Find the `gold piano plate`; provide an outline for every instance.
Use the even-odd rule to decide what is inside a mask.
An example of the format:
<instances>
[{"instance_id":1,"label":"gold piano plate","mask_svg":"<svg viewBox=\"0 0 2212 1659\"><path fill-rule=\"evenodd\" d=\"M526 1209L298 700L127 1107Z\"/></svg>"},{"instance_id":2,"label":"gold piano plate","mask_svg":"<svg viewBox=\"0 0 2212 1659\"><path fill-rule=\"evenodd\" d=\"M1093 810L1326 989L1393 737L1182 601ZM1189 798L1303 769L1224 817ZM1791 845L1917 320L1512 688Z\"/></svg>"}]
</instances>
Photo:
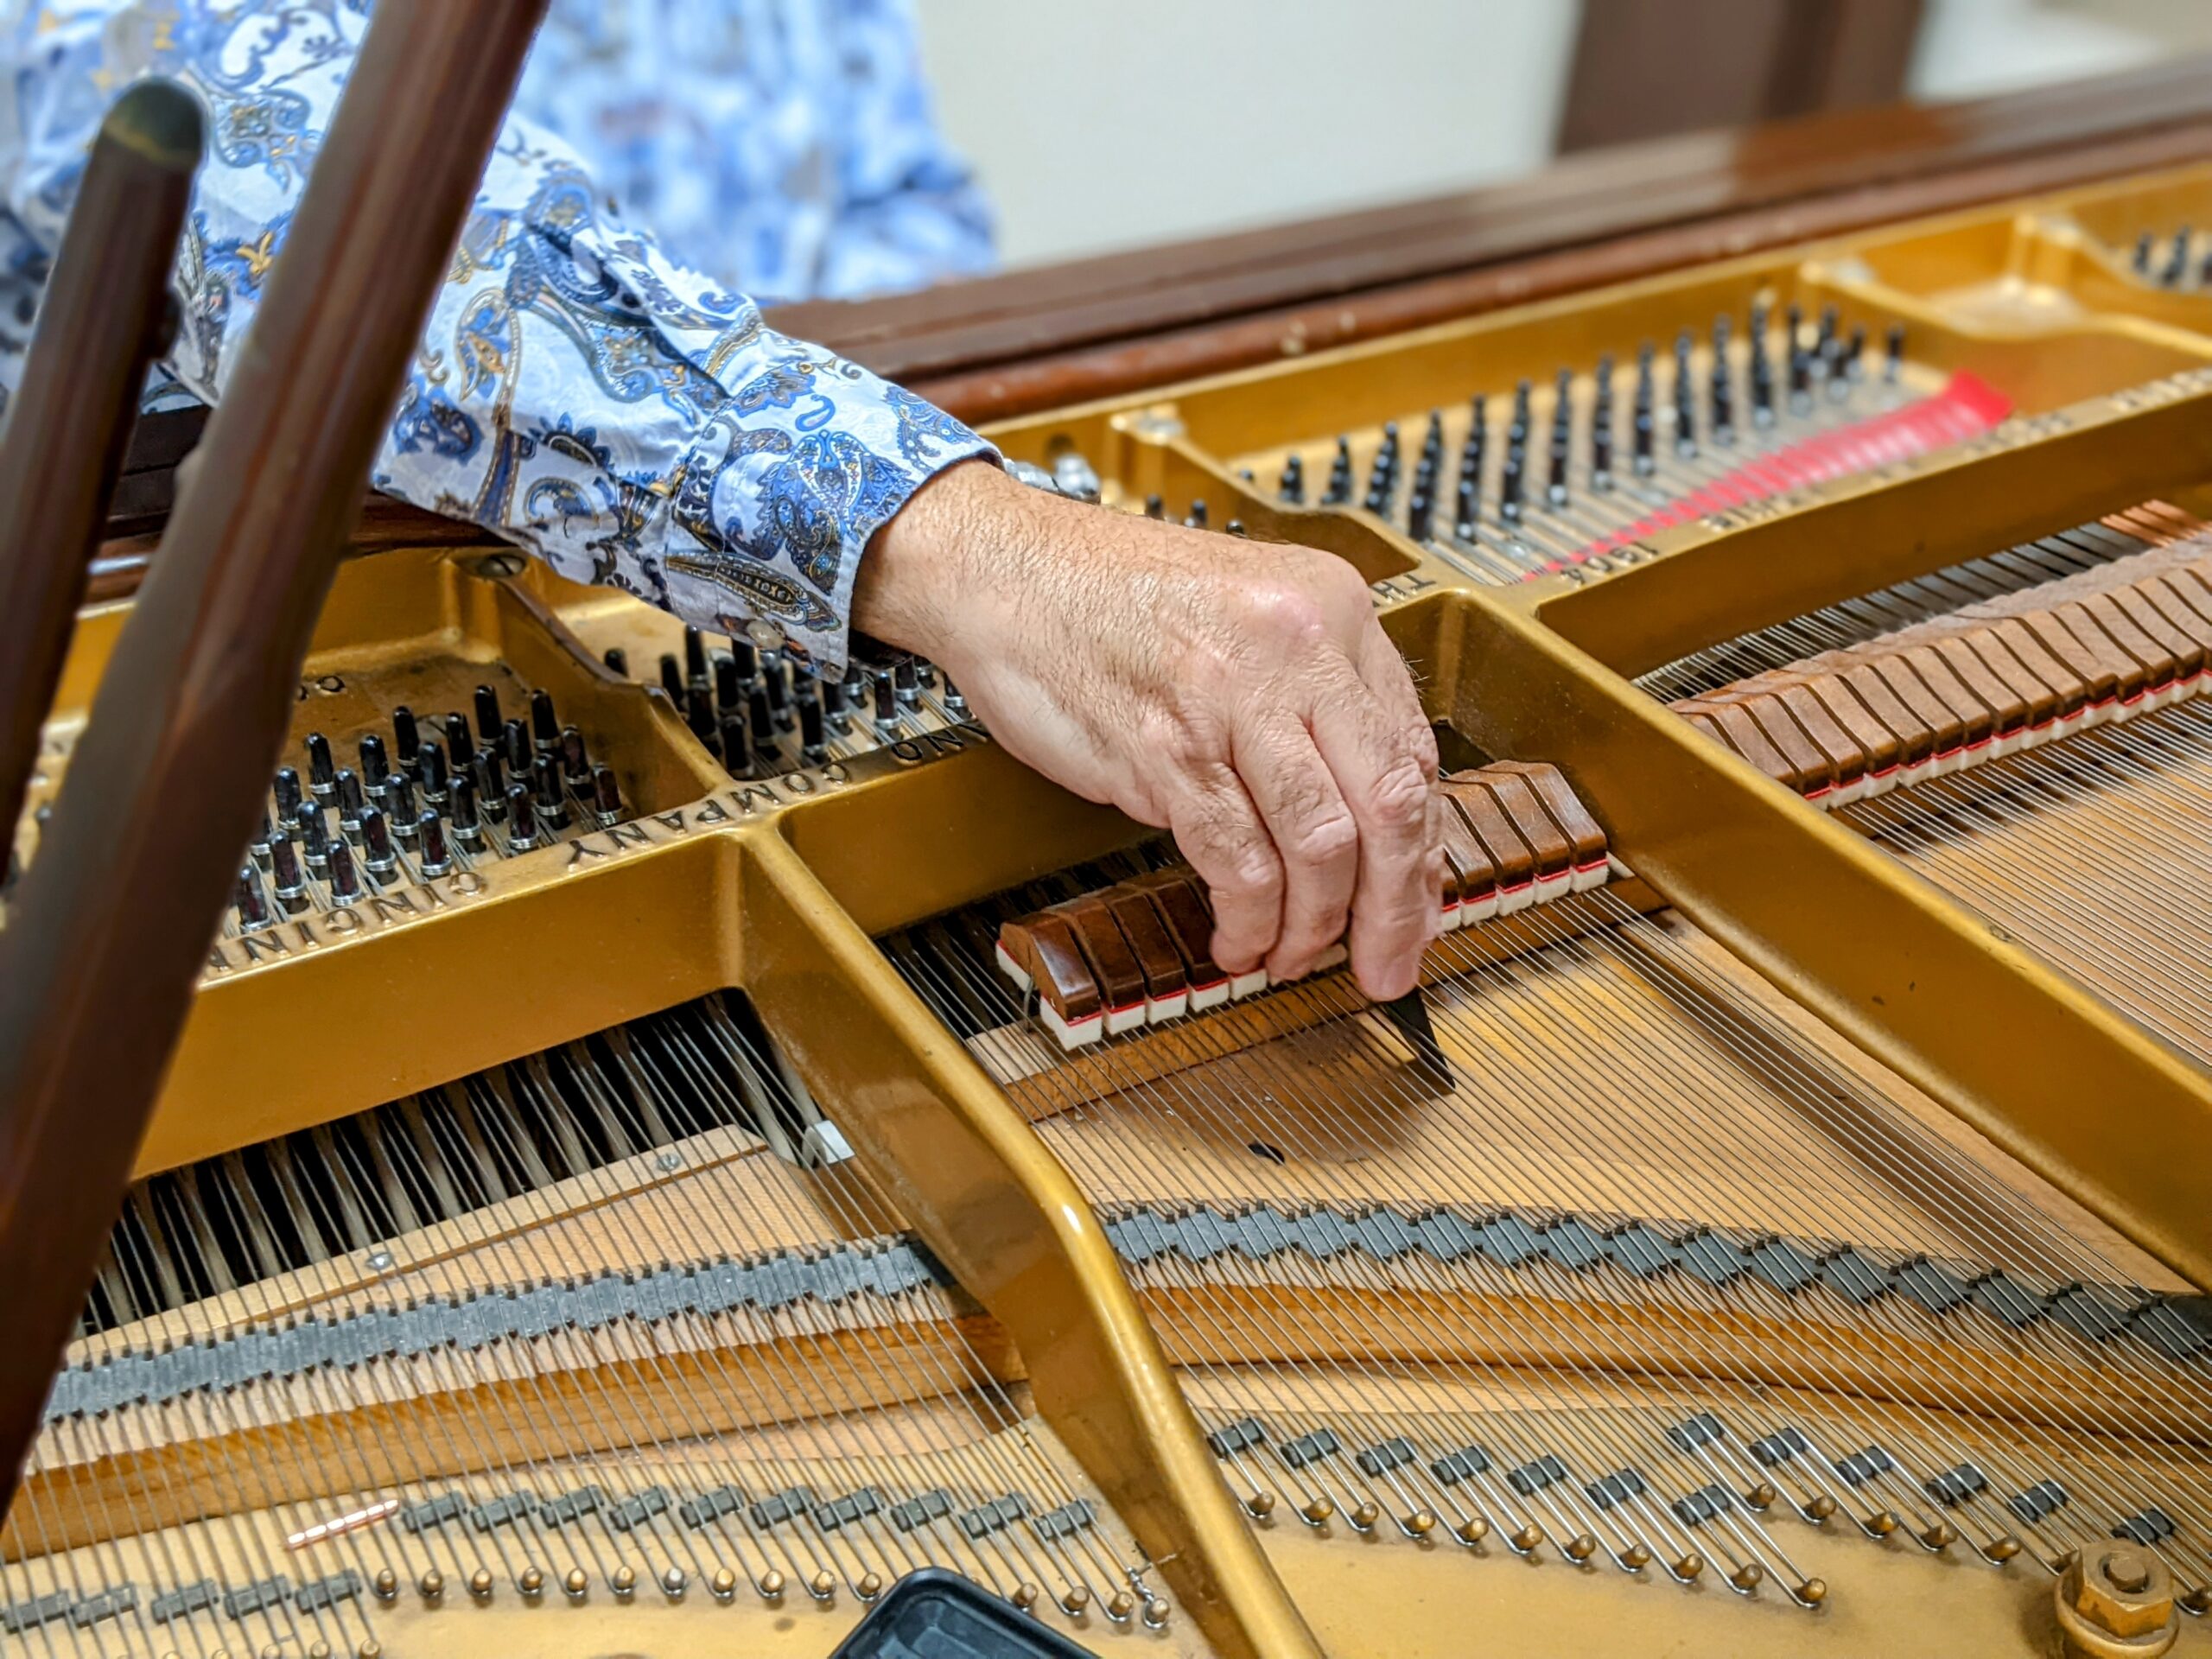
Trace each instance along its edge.
<instances>
[{"instance_id":1,"label":"gold piano plate","mask_svg":"<svg viewBox=\"0 0 2212 1659\"><path fill-rule=\"evenodd\" d=\"M343 569L302 680L287 762L321 731L342 766L405 705L425 735L480 747L512 715L557 770L537 846L490 822L435 874L410 837L353 893L312 870L295 910L226 919L0 1563L0 1627L16 1641L188 1652L828 1651L888 1582L931 1562L964 1570L1099 1652L1394 1655L1508 1649L2037 1652L2208 1651L2212 1418L2201 1292L2212 1287L2212 1078L2123 1005L1683 721L1637 678L2156 500L2200 514L2212 500L2212 322L2194 240L2168 286L2175 232L2212 219L2212 173L2198 168L1703 266L1005 426L1010 457L1096 483L1104 503L1326 548L1359 568L1458 764L1543 761L1560 770L1633 878L1446 936L1427 975L1444 1078L1334 976L1064 1056L975 943L1001 894L1050 905L1143 867L1148 832L1024 772L925 669L825 689L815 746L764 684L639 602L496 554L393 553ZM122 612L81 617L33 807L57 785ZM773 745L734 777L715 753L725 717Z\"/></svg>"}]
</instances>

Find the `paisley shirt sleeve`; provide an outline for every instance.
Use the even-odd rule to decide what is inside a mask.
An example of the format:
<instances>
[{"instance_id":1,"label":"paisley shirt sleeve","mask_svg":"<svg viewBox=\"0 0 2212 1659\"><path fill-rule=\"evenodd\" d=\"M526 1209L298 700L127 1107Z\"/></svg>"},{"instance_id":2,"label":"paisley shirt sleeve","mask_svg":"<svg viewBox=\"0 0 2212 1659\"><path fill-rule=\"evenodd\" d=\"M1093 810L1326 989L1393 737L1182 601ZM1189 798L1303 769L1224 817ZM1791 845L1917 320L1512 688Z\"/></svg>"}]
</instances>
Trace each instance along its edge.
<instances>
[{"instance_id":1,"label":"paisley shirt sleeve","mask_svg":"<svg viewBox=\"0 0 2212 1659\"><path fill-rule=\"evenodd\" d=\"M766 328L754 302L675 263L648 235L618 219L564 143L513 116L505 124L376 465L378 487L418 505L482 524L576 579L617 586L717 632L770 624L821 668L842 669L855 568L869 538L928 477L954 461L995 452L958 421L833 354ZM124 86L142 74L168 75L198 94L208 111L208 148L175 277L185 319L167 367L195 396L219 398L367 23L360 0L37 0L4 10L8 72L0 99L0 354L5 354L59 233L99 118Z\"/></svg>"}]
</instances>

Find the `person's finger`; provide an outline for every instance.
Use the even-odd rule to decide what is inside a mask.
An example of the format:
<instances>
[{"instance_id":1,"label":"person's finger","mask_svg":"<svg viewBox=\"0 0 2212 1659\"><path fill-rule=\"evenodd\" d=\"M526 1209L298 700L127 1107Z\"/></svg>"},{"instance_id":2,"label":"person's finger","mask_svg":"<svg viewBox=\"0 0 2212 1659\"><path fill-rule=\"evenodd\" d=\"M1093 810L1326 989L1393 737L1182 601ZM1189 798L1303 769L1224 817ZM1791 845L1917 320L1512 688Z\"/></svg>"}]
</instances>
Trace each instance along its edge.
<instances>
[{"instance_id":1,"label":"person's finger","mask_svg":"<svg viewBox=\"0 0 2212 1659\"><path fill-rule=\"evenodd\" d=\"M1176 779L1166 798L1168 825L1182 854L1207 884L1216 925L1210 949L1216 963L1232 976L1250 971L1274 947L1281 925L1284 874L1273 840L1236 772L1224 762L1207 762Z\"/></svg>"},{"instance_id":2,"label":"person's finger","mask_svg":"<svg viewBox=\"0 0 2212 1659\"><path fill-rule=\"evenodd\" d=\"M1231 756L1238 774L1267 827L1283 871L1281 927L1266 964L1272 980L1290 979L1309 972L1323 952L1343 938L1358 871L1358 826L1306 726L1292 709L1273 708L1237 734ZM1364 701L1366 694L1347 672L1343 683Z\"/></svg>"},{"instance_id":3,"label":"person's finger","mask_svg":"<svg viewBox=\"0 0 2212 1659\"><path fill-rule=\"evenodd\" d=\"M1381 701L1347 675L1343 686L1321 689L1312 717L1313 740L1357 826L1357 860L1349 943L1355 976L1368 995L1383 1000L1402 995L1417 982L1422 951L1436 931L1440 880L1433 804L1434 744L1426 724L1389 713Z\"/></svg>"},{"instance_id":4,"label":"person's finger","mask_svg":"<svg viewBox=\"0 0 2212 1659\"><path fill-rule=\"evenodd\" d=\"M1389 716L1408 728L1419 728L1425 735L1421 747L1429 774L1433 779L1437 769L1435 742L1420 695L1407 664L1378 623L1370 618L1362 633L1356 661L1360 677Z\"/></svg>"}]
</instances>

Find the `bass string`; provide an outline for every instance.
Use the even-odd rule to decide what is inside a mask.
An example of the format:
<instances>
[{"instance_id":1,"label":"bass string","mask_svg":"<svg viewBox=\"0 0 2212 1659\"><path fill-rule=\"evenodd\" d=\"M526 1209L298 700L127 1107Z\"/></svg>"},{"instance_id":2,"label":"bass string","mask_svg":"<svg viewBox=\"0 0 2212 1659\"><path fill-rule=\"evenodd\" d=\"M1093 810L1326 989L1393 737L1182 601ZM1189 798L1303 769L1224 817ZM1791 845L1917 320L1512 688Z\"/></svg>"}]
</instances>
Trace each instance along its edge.
<instances>
[{"instance_id":1,"label":"bass string","mask_svg":"<svg viewBox=\"0 0 2212 1659\"><path fill-rule=\"evenodd\" d=\"M1201 1102L1192 1102L1192 1106L1205 1106ZM1597 1466L1611 1466L1606 1462L1600 1462ZM1230 1197L1243 1197L1243 1194L1230 1194ZM1242 1128L1239 1131L1239 1137L1246 1132ZM1557 1338L1557 1326L1553 1332L1553 1335ZM1626 1449L1621 1452L1621 1455L1630 1455L1630 1453L1626 1453ZM1555 1402L1560 1402L1564 1406L1564 1400L1558 1400L1555 1397ZM1170 1185L1170 1190L1177 1190L1173 1185ZM1372 1348L1376 1343L1371 1343ZM1548 1382L1548 1378L1546 1378L1546 1382Z\"/></svg>"},{"instance_id":2,"label":"bass string","mask_svg":"<svg viewBox=\"0 0 2212 1659\"><path fill-rule=\"evenodd\" d=\"M2191 972L2212 938L2212 919L2193 899L2212 868L2212 855L2188 829L2212 800L2205 779L2212 757L2212 726L2201 705L2183 704L1993 763L1993 766L1859 804L1847 810L1852 822L1872 837L1891 839L1954 890L1985 906L2002 906L2044 950L2079 974L2113 990L2133 1012L2202 1060L2212 1060L2212 1001ZM2126 856L2085 861L2084 846Z\"/></svg>"},{"instance_id":3,"label":"bass string","mask_svg":"<svg viewBox=\"0 0 2212 1659\"><path fill-rule=\"evenodd\" d=\"M955 1322L946 1325L946 1344L960 1370L963 1391L982 1395L992 1414L980 1440L1008 1491L1020 1489L1021 1471L1007 1459L1002 1431L1019 1427L1027 1419ZM839 1160L817 1170L817 1182L833 1198L834 1218L847 1232L861 1230L873 1215L890 1212L892 1206L866 1171L852 1160ZM772 1056L760 1049L761 1039L719 1018L710 1024L718 1052L789 1096ZM1094 1568L1107 1583L1128 1582L1141 1587L1141 1568L1106 1553L1094 1529L1081 1529L1074 1535ZM1031 1484L1041 1481L1065 1504L1079 1497L1063 1471L1025 1435L1022 1450L1032 1464ZM710 1074L713 1065L703 1052L695 1050L690 1055L700 1076ZM1065 1553L1054 1544L1047 1551L1057 1557Z\"/></svg>"},{"instance_id":4,"label":"bass string","mask_svg":"<svg viewBox=\"0 0 2212 1659\"><path fill-rule=\"evenodd\" d=\"M2163 1366L2156 1376L2143 1376L2140 1386L2127 1392L2123 1402L2140 1412L2146 1403L2152 1408L2152 1423L2138 1417L2133 1430L2140 1448L2159 1447L2171 1436L2201 1431L2202 1419L2193 1420L2165 1411L2165 1402L2177 1381L2189 1389L2197 1382L2190 1373ZM2009 1350L2030 1345L2053 1366L2064 1366L2078 1375L2085 1360L2104 1369L2113 1357L2109 1348L2093 1351L2075 1338L2056 1339L2052 1332L2033 1328L2027 1333L1999 1332ZM1876 1313L1891 1328L1897 1328L1905 1310L1886 1300L1877 1304ZM2139 1371L2148 1352L2132 1344L2120 1350L2126 1365ZM1662 932L1638 918L1636 928L1662 944L1672 944ZM1946 1332L1957 1332L1955 1315L1946 1315L1931 1322ZM2063 1424L2045 1424L2045 1427L2063 1431L2069 1440L2072 1433ZM1992 1323L1976 1317L1985 1334L1995 1331ZM1753 1285L1752 1294L1770 1296L1779 1294ZM1963 1180L1944 1183L1954 1192L1964 1187ZM2077 1441L2075 1450L2086 1452Z\"/></svg>"},{"instance_id":5,"label":"bass string","mask_svg":"<svg viewBox=\"0 0 2212 1659\"><path fill-rule=\"evenodd\" d=\"M1297 1506L1312 1520L1318 1507L1322 1516L1338 1506L1356 1514L1361 1504L1350 1493L1344 1471L1329 1460L1318 1460L1291 1474L1298 1488ZM1294 1369L1287 1369L1268 1354L1261 1354L1247 1367L1271 1376L1290 1390L1293 1398L1307 1402L1298 1412L1300 1427L1310 1431L1328 1415L1325 1399L1314 1395ZM1197 1363L1218 1381L1233 1399L1239 1391L1205 1357L1210 1347L1224 1347L1223 1312L1209 1299L1197 1311L1205 1316L1206 1334L1212 1341L1195 1339L1186 1344ZM1274 1321L1271 1312L1263 1307L1231 1309L1234 1317L1257 1319L1265 1336L1285 1352L1296 1352L1292 1333ZM1552 1503L1552 1495L1546 1491L1540 1498L1550 1509L1554 1536L1567 1536L1580 1527L1569 1527ZM1336 1376L1340 1385L1355 1382L1335 1357L1325 1357L1322 1368ZM1501 1510L1517 1522L1508 1535L1529 1534L1526 1516L1507 1503ZM1535 1386L1516 1370L1508 1372L1517 1391ZM1334 1480L1338 1489L1332 1497L1309 1483ZM1517 1448L1524 1462L1537 1449L1533 1443L1521 1442ZM1389 1393L1395 1389L1387 1378L1372 1380ZM1248 1463L1243 1467L1249 1481L1254 1475ZM1519 1435L1521 1429L1510 1427L1509 1435ZM1540 1529L1532 1535L1541 1538Z\"/></svg>"},{"instance_id":6,"label":"bass string","mask_svg":"<svg viewBox=\"0 0 2212 1659\"><path fill-rule=\"evenodd\" d=\"M1801 1374L1788 1380L1802 1385L1810 1382L1816 1382L1824 1379L1808 1378ZM1697 1333L1692 1329L1684 1328L1679 1331L1677 1335L1690 1338L1694 1347ZM1831 1387L1838 1386L1842 1379L1826 1379Z\"/></svg>"}]
</instances>

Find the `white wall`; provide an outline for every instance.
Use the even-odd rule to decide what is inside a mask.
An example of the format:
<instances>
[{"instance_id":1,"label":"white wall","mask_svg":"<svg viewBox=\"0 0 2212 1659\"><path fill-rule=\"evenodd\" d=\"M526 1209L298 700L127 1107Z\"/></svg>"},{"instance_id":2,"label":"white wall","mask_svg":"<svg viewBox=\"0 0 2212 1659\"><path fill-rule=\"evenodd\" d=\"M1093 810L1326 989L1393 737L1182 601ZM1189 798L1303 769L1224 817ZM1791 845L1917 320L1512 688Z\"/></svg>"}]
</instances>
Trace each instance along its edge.
<instances>
[{"instance_id":1,"label":"white wall","mask_svg":"<svg viewBox=\"0 0 2212 1659\"><path fill-rule=\"evenodd\" d=\"M1908 92L1917 99L1937 100L2000 93L2052 81L2113 73L2148 64L2172 53L2212 49L2212 7L2201 0L1929 0L1908 78Z\"/></svg>"},{"instance_id":2,"label":"white wall","mask_svg":"<svg viewBox=\"0 0 2212 1659\"><path fill-rule=\"evenodd\" d=\"M946 131L974 159L998 209L1007 263L1031 264L1421 195L1530 170L1549 157L1580 9L1576 0L918 0L925 49ZM1961 99L2133 67L2178 51L2212 50L2212 0L1929 0L1908 88L1921 99Z\"/></svg>"},{"instance_id":3,"label":"white wall","mask_svg":"<svg viewBox=\"0 0 2212 1659\"><path fill-rule=\"evenodd\" d=\"M999 210L1002 253L1008 264L1029 264L1415 196L1527 170L1548 157L1580 9L1573 0L918 0L925 54L946 132L974 161Z\"/></svg>"}]
</instances>

